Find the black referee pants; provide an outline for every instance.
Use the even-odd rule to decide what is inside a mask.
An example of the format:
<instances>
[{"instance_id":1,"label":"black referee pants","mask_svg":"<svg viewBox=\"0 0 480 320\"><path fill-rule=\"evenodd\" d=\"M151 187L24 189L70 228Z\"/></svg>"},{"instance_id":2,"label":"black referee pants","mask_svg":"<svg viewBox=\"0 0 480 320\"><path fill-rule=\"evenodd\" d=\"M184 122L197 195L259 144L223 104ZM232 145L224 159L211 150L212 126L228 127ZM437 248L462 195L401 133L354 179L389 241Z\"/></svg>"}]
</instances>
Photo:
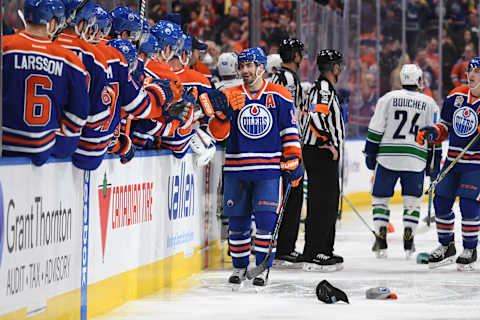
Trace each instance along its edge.
<instances>
[{"instance_id":1,"label":"black referee pants","mask_svg":"<svg viewBox=\"0 0 480 320\"><path fill-rule=\"evenodd\" d=\"M294 251L297 238L298 238L299 227L303 202L303 177L297 187L292 187L286 205L285 210L281 224L278 237L276 251L276 256L286 255Z\"/></svg>"},{"instance_id":2,"label":"black referee pants","mask_svg":"<svg viewBox=\"0 0 480 320\"><path fill-rule=\"evenodd\" d=\"M319 253L328 254L332 254L334 249L335 231L335 226L338 214L339 192L339 187L338 160L333 161L331 151L326 149L319 149L315 146L310 146L306 145L303 150L304 163L306 168L308 179L307 212L307 216L305 224L305 245L303 254L305 258L310 259Z\"/></svg>"}]
</instances>

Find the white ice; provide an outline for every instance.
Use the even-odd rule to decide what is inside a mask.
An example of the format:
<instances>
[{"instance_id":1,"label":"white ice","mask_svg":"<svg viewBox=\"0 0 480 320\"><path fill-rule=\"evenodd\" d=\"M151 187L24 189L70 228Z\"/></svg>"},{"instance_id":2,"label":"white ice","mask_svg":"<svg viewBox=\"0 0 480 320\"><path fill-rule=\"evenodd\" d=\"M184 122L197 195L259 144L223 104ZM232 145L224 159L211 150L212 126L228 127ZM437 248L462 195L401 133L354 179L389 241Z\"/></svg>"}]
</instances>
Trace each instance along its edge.
<instances>
[{"instance_id":1,"label":"white ice","mask_svg":"<svg viewBox=\"0 0 480 320\"><path fill-rule=\"evenodd\" d=\"M351 211L345 212L341 223L337 229L335 252L345 257L344 270L332 273L307 272L300 270L271 270L268 287L259 289L248 283L235 292L226 280L231 273L227 266L224 270L205 271L188 279L189 289L176 292L163 291L126 304L103 316L97 317L96 320L109 320L132 319L146 320L161 319L186 319L190 320L207 319L217 320L274 319L328 319L380 319L384 320L427 319L445 320L456 319L480 319L480 271L468 272L457 272L455 264L430 271L426 265L416 264L416 254L420 252L430 252L437 246L435 228L433 223L429 230L422 220L419 225L419 231L415 238L417 250L410 260L405 259L402 240L403 227L401 220L402 206L392 205L391 221L395 228L395 232L388 234L388 258L384 260L376 259L371 251L374 236ZM351 304L340 302L330 306L316 299L315 292L316 285L325 278L333 285L345 291ZM365 291L369 288L378 286L387 287L398 296L398 300L366 300ZM462 252L459 213L455 225L457 254ZM362 216L372 225L370 209L364 206L361 211ZM301 249L304 243L299 239L296 248Z\"/></svg>"}]
</instances>

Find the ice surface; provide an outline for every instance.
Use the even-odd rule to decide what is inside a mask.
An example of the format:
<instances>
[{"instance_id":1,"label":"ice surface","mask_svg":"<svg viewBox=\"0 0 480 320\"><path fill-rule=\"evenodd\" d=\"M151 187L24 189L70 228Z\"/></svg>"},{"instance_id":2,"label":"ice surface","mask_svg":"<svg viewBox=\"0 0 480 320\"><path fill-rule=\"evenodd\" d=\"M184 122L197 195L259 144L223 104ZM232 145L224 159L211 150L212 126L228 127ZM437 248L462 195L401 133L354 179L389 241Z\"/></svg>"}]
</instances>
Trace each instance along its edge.
<instances>
[{"instance_id":1,"label":"ice surface","mask_svg":"<svg viewBox=\"0 0 480 320\"><path fill-rule=\"evenodd\" d=\"M428 230L424 221L420 222L419 231L415 238L417 250L410 261L405 259L402 240L403 227L401 220L402 206L392 205L391 219L396 231L388 235L388 258L384 260L376 259L371 251L374 236L351 211L345 212L342 222L337 228L336 253L345 257L344 270L333 273L308 272L301 270L271 270L269 286L260 289L248 283L237 290L232 290L232 286L226 283L231 271L227 269L206 271L192 277L185 282L191 287L178 293L166 292L157 293L129 303L103 316L94 319L99 320L140 319L146 320L161 319L186 319L190 320L207 319L219 320L272 319L327 319L380 319L384 320L427 319L445 320L458 319L480 319L480 271L467 272L457 272L455 264L434 270L429 270L427 266L416 264L416 254L420 252L431 252L437 245L434 223ZM316 299L315 287L323 278L346 292L350 301L350 306L342 302L332 305L328 305ZM398 300L366 300L365 293L366 289L378 286L385 286L398 295ZM462 252L459 213L456 222L456 238L457 254ZM365 207L361 211L364 218L373 226L369 208ZM296 244L302 249L302 241Z\"/></svg>"}]
</instances>

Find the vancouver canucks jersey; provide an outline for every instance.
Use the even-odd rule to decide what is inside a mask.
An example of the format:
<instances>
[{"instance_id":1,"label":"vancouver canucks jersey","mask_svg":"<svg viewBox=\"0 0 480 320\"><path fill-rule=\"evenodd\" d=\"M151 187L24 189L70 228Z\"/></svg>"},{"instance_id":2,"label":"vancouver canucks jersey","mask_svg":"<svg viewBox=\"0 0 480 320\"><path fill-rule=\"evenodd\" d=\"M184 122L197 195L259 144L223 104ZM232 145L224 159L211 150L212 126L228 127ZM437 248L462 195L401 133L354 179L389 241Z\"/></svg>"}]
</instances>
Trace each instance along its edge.
<instances>
[{"instance_id":1,"label":"vancouver canucks jersey","mask_svg":"<svg viewBox=\"0 0 480 320\"><path fill-rule=\"evenodd\" d=\"M368 128L366 152L371 152L377 148L377 161L384 167L391 170L420 172L425 169L427 157L427 149L426 145L419 145L416 141L416 134L420 128L431 125L437 121L439 110L437 105L433 99L426 95L419 92L402 89L389 92L378 100L375 111Z\"/></svg>"},{"instance_id":2,"label":"vancouver canucks jersey","mask_svg":"<svg viewBox=\"0 0 480 320\"><path fill-rule=\"evenodd\" d=\"M46 161L51 153L56 142L55 132L59 131L69 139L69 144L65 146L69 150L63 150L63 154L70 155L75 150L82 128L85 123L90 107L90 102L86 85L86 79L87 73L83 64L74 53L56 44L45 38L39 38L24 31L17 34L2 38L3 62L4 69L3 74L3 154L7 156L31 156L33 164L40 165Z\"/></svg>"},{"instance_id":3,"label":"vancouver canucks jersey","mask_svg":"<svg viewBox=\"0 0 480 320\"><path fill-rule=\"evenodd\" d=\"M452 91L445 99L441 113L441 123L448 127L449 137L449 144L446 165L455 159L464 147L474 138L477 133L478 121L478 113L480 110L480 97L473 97L468 86L460 86ZM480 170L480 143L478 142L471 147L457 163L452 170L460 172Z\"/></svg>"},{"instance_id":4,"label":"vancouver canucks jersey","mask_svg":"<svg viewBox=\"0 0 480 320\"><path fill-rule=\"evenodd\" d=\"M263 87L256 93L249 92L243 84L226 90L240 92L246 96L245 106L241 109L234 111L230 124L230 133L226 148L224 174L247 180L257 180L274 178L280 176L280 159L295 155L301 158L301 150L292 97L285 87L265 81Z\"/></svg>"}]
</instances>

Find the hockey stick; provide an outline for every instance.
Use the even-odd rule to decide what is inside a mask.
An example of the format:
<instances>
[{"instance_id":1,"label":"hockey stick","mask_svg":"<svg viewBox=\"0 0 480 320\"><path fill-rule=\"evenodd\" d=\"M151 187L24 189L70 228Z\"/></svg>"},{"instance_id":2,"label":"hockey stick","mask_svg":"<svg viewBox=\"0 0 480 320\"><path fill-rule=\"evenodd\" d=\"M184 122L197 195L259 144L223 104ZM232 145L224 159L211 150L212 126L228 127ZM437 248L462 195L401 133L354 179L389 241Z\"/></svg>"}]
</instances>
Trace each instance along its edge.
<instances>
[{"instance_id":1,"label":"hockey stick","mask_svg":"<svg viewBox=\"0 0 480 320\"><path fill-rule=\"evenodd\" d=\"M90 0L83 0L82 2L72 13L66 20L64 26L62 26L56 31L51 40L53 43L58 37L58 36L68 28L70 23L74 20L78 13L86 6L89 1Z\"/></svg>"},{"instance_id":2,"label":"hockey stick","mask_svg":"<svg viewBox=\"0 0 480 320\"><path fill-rule=\"evenodd\" d=\"M278 216L274 231L271 238L266 256L262 262L254 268L247 270L246 277L250 280L257 276L267 269L272 256L273 250L274 245L277 240L279 232L285 209L287 204L291 189L291 184L290 181L287 185L285 194L282 203L279 215ZM307 119L303 128L302 129L301 143L301 147L303 150L304 140L310 120L311 114L312 113L308 112Z\"/></svg>"},{"instance_id":3,"label":"hockey stick","mask_svg":"<svg viewBox=\"0 0 480 320\"><path fill-rule=\"evenodd\" d=\"M270 243L266 255L265 259L258 265L251 269L247 270L246 277L250 280L257 276L267 269L273 252L274 245L277 240L278 235L286 206L287 201L289 197L291 189L291 184L290 181L287 185L285 194L283 199L282 204L280 211Z\"/></svg>"},{"instance_id":4,"label":"hockey stick","mask_svg":"<svg viewBox=\"0 0 480 320\"><path fill-rule=\"evenodd\" d=\"M460 153L440 174L431 184L429 188L425 193L427 194L431 192L433 193L434 190L438 184L446 175L453 167L463 156L469 149L472 145L476 143L480 137L480 132L476 134L476 135L464 148Z\"/></svg>"},{"instance_id":5,"label":"hockey stick","mask_svg":"<svg viewBox=\"0 0 480 320\"><path fill-rule=\"evenodd\" d=\"M141 27L141 32L143 32L143 21L145 17L146 7L146 0L139 0L139 12ZM137 42L137 50L140 50L141 42L140 44L141 40L140 38Z\"/></svg>"},{"instance_id":6,"label":"hockey stick","mask_svg":"<svg viewBox=\"0 0 480 320\"><path fill-rule=\"evenodd\" d=\"M428 194L428 202L427 221L427 226L430 227L431 221L431 212L433 193L433 189L431 188L432 182L431 180L430 182L430 186ZM434 169L435 165L435 145L433 145L432 148L432 157L430 165L430 172Z\"/></svg>"},{"instance_id":7,"label":"hockey stick","mask_svg":"<svg viewBox=\"0 0 480 320\"><path fill-rule=\"evenodd\" d=\"M376 239L377 238L383 239L383 237L381 236L373 230L370 226L363 218L358 211L349 200L345 195L342 195L343 198L351 208L352 208L354 212L368 229L372 232Z\"/></svg>"}]
</instances>

